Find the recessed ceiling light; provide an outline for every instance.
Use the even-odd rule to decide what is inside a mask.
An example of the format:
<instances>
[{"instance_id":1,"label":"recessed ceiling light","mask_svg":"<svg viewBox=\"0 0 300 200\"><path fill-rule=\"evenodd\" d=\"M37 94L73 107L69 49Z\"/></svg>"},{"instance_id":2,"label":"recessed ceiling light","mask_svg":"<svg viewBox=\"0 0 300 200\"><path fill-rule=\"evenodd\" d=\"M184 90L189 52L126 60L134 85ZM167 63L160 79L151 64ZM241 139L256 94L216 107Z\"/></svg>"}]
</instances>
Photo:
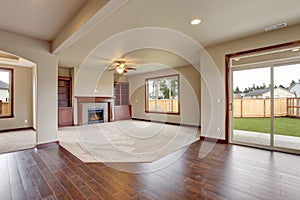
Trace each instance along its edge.
<instances>
[{"instance_id":1,"label":"recessed ceiling light","mask_svg":"<svg viewBox=\"0 0 300 200\"><path fill-rule=\"evenodd\" d=\"M190 24L195 25L197 25L201 23L201 19L197 19L199 18L195 19L194 19L190 21Z\"/></svg>"},{"instance_id":2,"label":"recessed ceiling light","mask_svg":"<svg viewBox=\"0 0 300 200\"><path fill-rule=\"evenodd\" d=\"M296 49L292 49L291 51L296 52L300 50L299 48L294 48Z\"/></svg>"}]
</instances>

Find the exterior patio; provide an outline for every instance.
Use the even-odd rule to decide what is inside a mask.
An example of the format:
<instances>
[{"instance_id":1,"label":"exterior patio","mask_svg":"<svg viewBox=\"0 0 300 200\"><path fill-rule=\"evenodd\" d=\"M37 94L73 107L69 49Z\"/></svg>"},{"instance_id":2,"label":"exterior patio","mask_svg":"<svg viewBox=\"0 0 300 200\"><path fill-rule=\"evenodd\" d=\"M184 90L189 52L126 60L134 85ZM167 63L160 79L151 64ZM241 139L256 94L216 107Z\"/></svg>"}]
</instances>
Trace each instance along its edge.
<instances>
[{"instance_id":1,"label":"exterior patio","mask_svg":"<svg viewBox=\"0 0 300 200\"><path fill-rule=\"evenodd\" d=\"M233 130L233 141L239 143L248 143L261 145L268 146L270 145L270 137L271 135L267 133L262 133L249 131L239 130ZM279 147L297 150L300 150L300 138L298 137L289 136L283 135L276 135L275 133L274 138L274 146Z\"/></svg>"}]
</instances>

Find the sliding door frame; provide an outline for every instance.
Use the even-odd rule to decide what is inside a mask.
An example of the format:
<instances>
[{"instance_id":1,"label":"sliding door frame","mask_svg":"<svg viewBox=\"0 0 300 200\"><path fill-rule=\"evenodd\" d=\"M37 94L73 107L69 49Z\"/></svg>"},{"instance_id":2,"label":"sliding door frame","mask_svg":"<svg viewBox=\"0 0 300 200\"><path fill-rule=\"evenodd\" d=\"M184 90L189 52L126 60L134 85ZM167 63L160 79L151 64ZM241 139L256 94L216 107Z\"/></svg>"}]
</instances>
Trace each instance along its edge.
<instances>
[{"instance_id":1,"label":"sliding door frame","mask_svg":"<svg viewBox=\"0 0 300 200\"><path fill-rule=\"evenodd\" d=\"M225 55L225 59L226 69L225 76L226 82L225 81L226 104L225 130L226 141L229 143L233 143L232 138L232 133L233 129L231 121L233 111L232 102L233 102L231 85L233 80L232 79L232 68L231 70L232 59L237 57L250 56L256 54L267 52L271 52L277 50L291 48L295 47L300 45L300 40L298 41L275 45L261 48L230 54ZM251 144L252 147L254 147L266 149L286 152L300 154L300 151L286 148L278 147L274 147L274 67L279 66L277 65L283 64L300 63L299 57L296 59L290 59L284 60L286 59L279 60L272 62L272 61L267 64L261 63L254 66L248 67L247 66L243 67L239 67L240 70L249 69L253 69L262 67L262 66L270 68L270 81L271 89L270 87L271 95L271 100L270 104L271 108L270 124L270 145L266 146L255 144ZM246 143L239 143L235 142L234 144L245 145L249 145Z\"/></svg>"}]
</instances>

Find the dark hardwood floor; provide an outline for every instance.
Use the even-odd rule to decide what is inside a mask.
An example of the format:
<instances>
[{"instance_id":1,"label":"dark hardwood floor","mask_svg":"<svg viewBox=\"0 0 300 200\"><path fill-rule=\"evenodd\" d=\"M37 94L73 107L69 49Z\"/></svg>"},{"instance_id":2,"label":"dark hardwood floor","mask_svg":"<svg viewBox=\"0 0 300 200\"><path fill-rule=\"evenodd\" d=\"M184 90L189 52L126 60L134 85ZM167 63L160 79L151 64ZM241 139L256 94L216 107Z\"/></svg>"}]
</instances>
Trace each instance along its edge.
<instances>
[{"instance_id":1,"label":"dark hardwood floor","mask_svg":"<svg viewBox=\"0 0 300 200\"><path fill-rule=\"evenodd\" d=\"M207 156L201 159L198 155L201 142L199 141L189 147L183 155L173 163L157 171L141 173L129 173L120 171L100 163L85 164L59 146L52 146L36 150L33 149L0 155L0 200L13 199L121 199L236 199L300 199L300 156L245 147L232 145L217 144ZM114 166L124 167L129 170L152 170L159 166L163 160L168 161L168 156L153 163L127 164L115 164Z\"/></svg>"}]
</instances>

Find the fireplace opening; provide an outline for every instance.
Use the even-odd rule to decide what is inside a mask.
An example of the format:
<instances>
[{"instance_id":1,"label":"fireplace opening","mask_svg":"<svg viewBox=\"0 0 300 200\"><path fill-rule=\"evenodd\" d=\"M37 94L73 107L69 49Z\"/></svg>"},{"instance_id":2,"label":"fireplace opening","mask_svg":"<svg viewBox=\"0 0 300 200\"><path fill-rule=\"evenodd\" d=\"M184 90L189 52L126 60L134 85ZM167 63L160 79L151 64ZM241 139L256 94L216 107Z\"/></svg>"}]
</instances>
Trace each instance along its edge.
<instances>
[{"instance_id":1,"label":"fireplace opening","mask_svg":"<svg viewBox=\"0 0 300 200\"><path fill-rule=\"evenodd\" d=\"M102 108L98 108L94 109L88 109L88 124L104 123L104 109Z\"/></svg>"}]
</instances>

